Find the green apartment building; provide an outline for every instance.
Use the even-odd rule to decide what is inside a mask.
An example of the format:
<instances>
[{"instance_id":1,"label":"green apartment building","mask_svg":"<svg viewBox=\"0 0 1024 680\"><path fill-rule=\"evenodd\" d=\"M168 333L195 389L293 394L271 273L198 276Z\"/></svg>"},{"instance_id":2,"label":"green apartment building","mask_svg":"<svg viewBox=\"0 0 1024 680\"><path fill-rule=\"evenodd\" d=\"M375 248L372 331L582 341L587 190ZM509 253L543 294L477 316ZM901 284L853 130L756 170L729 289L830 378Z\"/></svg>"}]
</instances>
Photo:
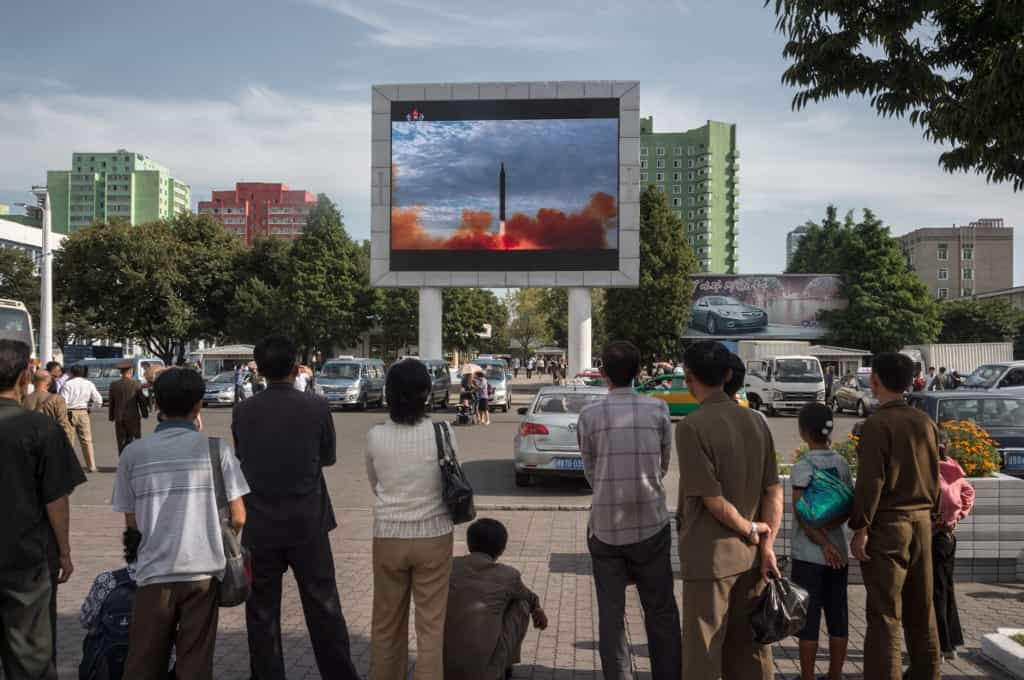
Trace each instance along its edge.
<instances>
[{"instance_id":1,"label":"green apartment building","mask_svg":"<svg viewBox=\"0 0 1024 680\"><path fill-rule=\"evenodd\" d=\"M191 210L191 187L173 178L165 166L141 154L121 149L112 153L73 152L71 170L48 170L47 181L51 206L51 227L54 232L70 234L98 220L124 219L133 225L164 219Z\"/></svg>"},{"instance_id":2,"label":"green apartment building","mask_svg":"<svg viewBox=\"0 0 1024 680\"><path fill-rule=\"evenodd\" d=\"M654 132L654 116L641 119L640 160L640 178L642 186L653 185L668 196L672 208L684 222L685 236L692 247L702 271L708 273L738 273L738 193L739 152L736 145L736 125L711 121L702 127L682 132Z\"/></svg>"}]
</instances>

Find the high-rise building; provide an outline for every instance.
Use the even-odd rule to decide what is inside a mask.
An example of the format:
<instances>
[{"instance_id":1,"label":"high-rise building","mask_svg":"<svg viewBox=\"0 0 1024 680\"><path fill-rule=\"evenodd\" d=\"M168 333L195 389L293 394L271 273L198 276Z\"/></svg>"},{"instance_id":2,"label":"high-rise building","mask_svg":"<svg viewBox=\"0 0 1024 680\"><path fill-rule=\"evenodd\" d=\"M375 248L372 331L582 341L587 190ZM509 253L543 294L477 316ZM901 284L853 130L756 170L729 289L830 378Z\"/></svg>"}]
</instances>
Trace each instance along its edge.
<instances>
[{"instance_id":1,"label":"high-rise building","mask_svg":"<svg viewBox=\"0 0 1024 680\"><path fill-rule=\"evenodd\" d=\"M655 132L653 117L641 118L640 159L640 178L642 187L652 185L667 195L672 208L684 223L685 233L681 235L689 240L702 271L712 273L736 273L738 269L738 186L739 154L736 143L736 125L711 121L704 126L684 132Z\"/></svg>"},{"instance_id":2,"label":"high-rise building","mask_svg":"<svg viewBox=\"0 0 1024 680\"><path fill-rule=\"evenodd\" d=\"M788 268L800 244L808 230L808 226L804 225L796 228L788 232L786 242L786 264Z\"/></svg>"},{"instance_id":3,"label":"high-rise building","mask_svg":"<svg viewBox=\"0 0 1024 680\"><path fill-rule=\"evenodd\" d=\"M212 192L211 200L199 202L199 213L210 215L220 221L228 231L242 238L247 247L256 239L263 237L292 239L299 235L305 227L309 211L316 203L316 198L309 192L301 190L290 190L287 184L279 183L237 182L234 190Z\"/></svg>"},{"instance_id":4,"label":"high-rise building","mask_svg":"<svg viewBox=\"0 0 1024 680\"><path fill-rule=\"evenodd\" d=\"M1013 284L1013 228L1004 226L1004 219L980 219L965 226L955 226L944 228L921 228L899 237L900 247L909 264L937 299L953 299L1010 288Z\"/></svg>"},{"instance_id":5,"label":"high-rise building","mask_svg":"<svg viewBox=\"0 0 1024 680\"><path fill-rule=\"evenodd\" d=\"M73 152L71 170L52 170L47 173L47 186L50 194L52 231L63 233L71 233L97 220L123 219L134 225L165 219L189 210L191 206L191 187L172 177L165 166L141 154L120 149L112 153Z\"/></svg>"}]
</instances>

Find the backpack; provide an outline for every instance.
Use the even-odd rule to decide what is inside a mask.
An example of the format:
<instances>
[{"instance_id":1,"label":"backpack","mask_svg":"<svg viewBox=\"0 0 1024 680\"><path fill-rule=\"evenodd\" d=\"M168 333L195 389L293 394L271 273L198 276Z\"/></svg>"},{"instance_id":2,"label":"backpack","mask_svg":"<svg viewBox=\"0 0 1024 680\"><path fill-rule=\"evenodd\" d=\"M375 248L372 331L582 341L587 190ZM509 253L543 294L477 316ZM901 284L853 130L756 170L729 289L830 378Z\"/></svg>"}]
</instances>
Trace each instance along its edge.
<instances>
[{"instance_id":1,"label":"backpack","mask_svg":"<svg viewBox=\"0 0 1024 680\"><path fill-rule=\"evenodd\" d=\"M102 603L98 617L83 642L83 656L79 670L79 680L121 680L128 652L129 640L129 632L137 587L126 569L121 569L114 572L115 586Z\"/></svg>"}]
</instances>

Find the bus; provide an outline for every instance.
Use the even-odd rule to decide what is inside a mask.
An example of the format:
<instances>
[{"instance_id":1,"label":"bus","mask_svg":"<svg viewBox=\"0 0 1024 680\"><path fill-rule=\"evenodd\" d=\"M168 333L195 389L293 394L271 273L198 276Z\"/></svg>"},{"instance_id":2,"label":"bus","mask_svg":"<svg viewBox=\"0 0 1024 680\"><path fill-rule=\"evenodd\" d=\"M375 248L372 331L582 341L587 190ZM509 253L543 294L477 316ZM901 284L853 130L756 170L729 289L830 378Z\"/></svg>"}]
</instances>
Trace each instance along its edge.
<instances>
[{"instance_id":1,"label":"bus","mask_svg":"<svg viewBox=\"0 0 1024 680\"><path fill-rule=\"evenodd\" d=\"M8 339L21 341L29 345L32 358L36 358L35 337L31 318L27 309L24 304L18 301L6 299L0 299L0 339Z\"/></svg>"}]
</instances>

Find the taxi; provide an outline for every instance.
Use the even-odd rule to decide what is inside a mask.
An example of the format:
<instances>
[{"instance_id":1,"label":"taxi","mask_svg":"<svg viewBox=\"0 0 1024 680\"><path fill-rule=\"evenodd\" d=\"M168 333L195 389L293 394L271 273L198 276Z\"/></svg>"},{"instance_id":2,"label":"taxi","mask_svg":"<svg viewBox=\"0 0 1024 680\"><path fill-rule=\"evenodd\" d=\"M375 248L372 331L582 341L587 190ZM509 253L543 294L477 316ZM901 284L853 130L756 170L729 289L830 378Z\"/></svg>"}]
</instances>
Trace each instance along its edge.
<instances>
[{"instance_id":1,"label":"taxi","mask_svg":"<svg viewBox=\"0 0 1024 680\"><path fill-rule=\"evenodd\" d=\"M672 416L685 416L695 411L700 406L695 398L690 394L686 384L684 374L670 373L651 378L638 385L634 389L637 393L653 397L665 401ZM744 407L750 407L745 391L742 387L735 397L738 404Z\"/></svg>"}]
</instances>

